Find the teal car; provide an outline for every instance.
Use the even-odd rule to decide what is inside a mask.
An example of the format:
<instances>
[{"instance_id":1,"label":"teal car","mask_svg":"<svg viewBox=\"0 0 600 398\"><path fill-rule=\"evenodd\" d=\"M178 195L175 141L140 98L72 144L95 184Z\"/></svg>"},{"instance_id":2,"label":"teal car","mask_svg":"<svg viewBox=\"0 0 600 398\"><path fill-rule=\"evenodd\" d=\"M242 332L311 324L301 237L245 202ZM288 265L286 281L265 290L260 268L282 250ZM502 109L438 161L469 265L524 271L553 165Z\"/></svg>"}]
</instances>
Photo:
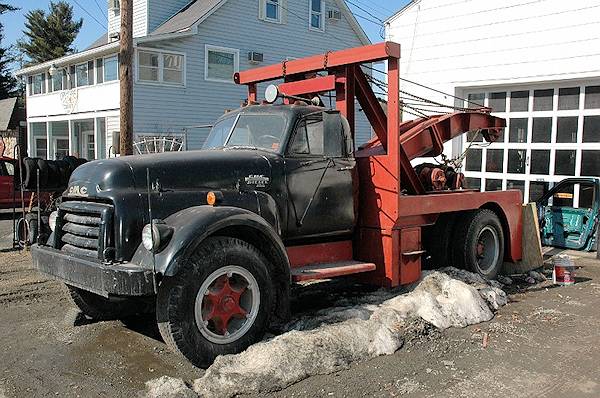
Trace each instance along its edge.
<instances>
[{"instance_id":1,"label":"teal car","mask_svg":"<svg viewBox=\"0 0 600 398\"><path fill-rule=\"evenodd\" d=\"M543 245L569 249L591 251L596 250L596 232L600 209L600 178L590 177L568 178L558 183L537 201L538 215L540 226L541 241Z\"/></svg>"}]
</instances>

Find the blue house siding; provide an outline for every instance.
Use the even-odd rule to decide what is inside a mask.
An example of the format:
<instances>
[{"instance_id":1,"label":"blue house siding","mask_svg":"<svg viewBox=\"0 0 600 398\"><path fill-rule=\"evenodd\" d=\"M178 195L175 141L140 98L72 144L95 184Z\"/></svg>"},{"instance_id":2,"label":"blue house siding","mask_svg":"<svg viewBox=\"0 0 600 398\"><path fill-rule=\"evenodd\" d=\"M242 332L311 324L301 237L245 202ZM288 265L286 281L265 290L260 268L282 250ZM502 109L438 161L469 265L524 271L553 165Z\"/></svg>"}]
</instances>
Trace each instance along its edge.
<instances>
[{"instance_id":1,"label":"blue house siding","mask_svg":"<svg viewBox=\"0 0 600 398\"><path fill-rule=\"evenodd\" d=\"M151 32L188 4L190 3L190 0L143 0L148 2L148 32Z\"/></svg>"},{"instance_id":2,"label":"blue house siding","mask_svg":"<svg viewBox=\"0 0 600 398\"><path fill-rule=\"evenodd\" d=\"M204 77L205 45L211 45L238 49L240 53L240 70L256 67L247 61L247 53L251 51L264 53L264 60L259 66L280 62L289 57L298 58L333 50L362 45L356 33L345 19L333 22L325 18L325 32L310 31L308 26L309 0L287 0L286 24L277 24L258 20L258 0L230 0L199 25L197 34L167 41L147 43L143 46L186 53L186 87L174 87L159 85L136 84L134 94L134 128L137 133L181 133L185 127L213 123L225 110L238 107L246 96L246 89L231 83L206 81ZM187 149L200 148L208 133L208 129L189 129L187 136ZM358 111L357 132L357 141L363 142L370 137L370 129L363 115ZM337 8L337 4L331 0L327 4L326 9ZM258 89L261 95L264 91L264 85ZM150 0L151 11L155 0Z\"/></svg>"}]
</instances>

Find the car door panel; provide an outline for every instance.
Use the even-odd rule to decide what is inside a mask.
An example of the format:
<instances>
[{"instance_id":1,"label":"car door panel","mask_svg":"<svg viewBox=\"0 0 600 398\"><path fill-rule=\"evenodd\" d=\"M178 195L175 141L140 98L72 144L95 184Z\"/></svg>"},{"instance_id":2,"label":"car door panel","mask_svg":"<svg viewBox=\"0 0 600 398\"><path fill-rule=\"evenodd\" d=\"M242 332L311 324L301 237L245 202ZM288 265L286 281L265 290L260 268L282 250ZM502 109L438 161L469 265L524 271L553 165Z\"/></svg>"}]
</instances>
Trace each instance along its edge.
<instances>
[{"instance_id":1,"label":"car door panel","mask_svg":"<svg viewBox=\"0 0 600 398\"><path fill-rule=\"evenodd\" d=\"M570 185L581 184L590 184L590 180L582 179L568 179L562 181L537 202L538 206L540 227L541 240L543 245L579 250L593 250L594 235L596 231L599 207L596 199L590 207L558 206L548 203L555 196L568 189ZM594 198L598 198L598 188L597 183L592 183L592 187L596 193Z\"/></svg>"}]
</instances>

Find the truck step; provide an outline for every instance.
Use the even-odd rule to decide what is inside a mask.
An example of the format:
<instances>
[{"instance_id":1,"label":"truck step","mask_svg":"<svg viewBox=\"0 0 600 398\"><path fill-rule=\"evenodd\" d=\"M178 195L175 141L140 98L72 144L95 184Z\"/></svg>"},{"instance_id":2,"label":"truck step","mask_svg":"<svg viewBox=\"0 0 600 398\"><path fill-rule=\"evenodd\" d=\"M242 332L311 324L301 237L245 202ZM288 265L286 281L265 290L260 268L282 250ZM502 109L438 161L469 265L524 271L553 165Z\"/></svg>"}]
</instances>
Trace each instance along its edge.
<instances>
[{"instance_id":1,"label":"truck step","mask_svg":"<svg viewBox=\"0 0 600 398\"><path fill-rule=\"evenodd\" d=\"M357 261L344 261L339 262L311 265L292 269L292 280L295 282L323 279L327 279L335 277L360 273L372 271L376 269L376 265L372 263L368 263Z\"/></svg>"}]
</instances>

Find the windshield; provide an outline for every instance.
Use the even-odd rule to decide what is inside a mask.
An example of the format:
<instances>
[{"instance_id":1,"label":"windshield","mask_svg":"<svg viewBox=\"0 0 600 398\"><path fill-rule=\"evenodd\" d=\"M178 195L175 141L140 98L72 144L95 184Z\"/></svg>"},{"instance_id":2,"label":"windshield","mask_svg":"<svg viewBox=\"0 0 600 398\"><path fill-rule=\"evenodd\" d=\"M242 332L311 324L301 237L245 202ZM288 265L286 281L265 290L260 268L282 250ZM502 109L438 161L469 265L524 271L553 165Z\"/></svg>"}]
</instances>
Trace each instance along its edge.
<instances>
[{"instance_id":1,"label":"windshield","mask_svg":"<svg viewBox=\"0 0 600 398\"><path fill-rule=\"evenodd\" d=\"M240 114L237 118L233 116L217 122L211 131L208 138L203 147L205 149L224 147L234 147L239 146L257 148L278 152L281 146L286 126L286 120L282 115L250 114Z\"/></svg>"}]
</instances>

